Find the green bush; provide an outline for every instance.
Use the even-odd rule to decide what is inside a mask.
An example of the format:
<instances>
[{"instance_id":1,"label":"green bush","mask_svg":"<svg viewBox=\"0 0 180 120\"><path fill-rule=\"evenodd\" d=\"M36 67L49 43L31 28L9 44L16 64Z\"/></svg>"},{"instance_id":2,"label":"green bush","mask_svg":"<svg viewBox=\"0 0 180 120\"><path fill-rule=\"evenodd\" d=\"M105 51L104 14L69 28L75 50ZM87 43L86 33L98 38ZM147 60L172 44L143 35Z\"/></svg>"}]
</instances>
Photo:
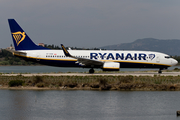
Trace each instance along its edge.
<instances>
[{"instance_id":1,"label":"green bush","mask_svg":"<svg viewBox=\"0 0 180 120\"><path fill-rule=\"evenodd\" d=\"M108 80L104 78L99 78L98 81L99 81L99 85L105 86L107 84Z\"/></svg>"},{"instance_id":2,"label":"green bush","mask_svg":"<svg viewBox=\"0 0 180 120\"><path fill-rule=\"evenodd\" d=\"M45 87L44 83L40 82L42 83L37 83L36 86L39 87Z\"/></svg>"},{"instance_id":3,"label":"green bush","mask_svg":"<svg viewBox=\"0 0 180 120\"><path fill-rule=\"evenodd\" d=\"M180 70L179 68L174 68L174 70L177 70L175 71Z\"/></svg>"},{"instance_id":4,"label":"green bush","mask_svg":"<svg viewBox=\"0 0 180 120\"><path fill-rule=\"evenodd\" d=\"M133 81L133 76L129 76L131 75L127 76L122 76L119 78L120 82L125 83L132 83Z\"/></svg>"},{"instance_id":5,"label":"green bush","mask_svg":"<svg viewBox=\"0 0 180 120\"><path fill-rule=\"evenodd\" d=\"M43 82L43 77L41 76L34 76L33 81L34 85L35 84Z\"/></svg>"},{"instance_id":6,"label":"green bush","mask_svg":"<svg viewBox=\"0 0 180 120\"><path fill-rule=\"evenodd\" d=\"M9 87L19 86L22 86L24 82L25 81L19 80L12 80L8 83Z\"/></svg>"}]
</instances>

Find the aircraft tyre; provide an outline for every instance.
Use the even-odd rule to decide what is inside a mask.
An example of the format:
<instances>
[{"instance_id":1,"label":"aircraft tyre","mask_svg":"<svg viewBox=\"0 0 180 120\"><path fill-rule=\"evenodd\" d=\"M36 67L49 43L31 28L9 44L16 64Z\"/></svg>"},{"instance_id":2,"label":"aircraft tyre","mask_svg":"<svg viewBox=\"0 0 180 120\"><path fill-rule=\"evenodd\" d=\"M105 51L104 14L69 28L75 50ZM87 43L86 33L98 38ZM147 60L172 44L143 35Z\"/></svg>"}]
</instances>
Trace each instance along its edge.
<instances>
[{"instance_id":1,"label":"aircraft tyre","mask_svg":"<svg viewBox=\"0 0 180 120\"><path fill-rule=\"evenodd\" d=\"M162 72L161 68L158 72L160 75Z\"/></svg>"},{"instance_id":2,"label":"aircraft tyre","mask_svg":"<svg viewBox=\"0 0 180 120\"><path fill-rule=\"evenodd\" d=\"M94 69L92 67L89 71L89 73L94 73Z\"/></svg>"}]
</instances>

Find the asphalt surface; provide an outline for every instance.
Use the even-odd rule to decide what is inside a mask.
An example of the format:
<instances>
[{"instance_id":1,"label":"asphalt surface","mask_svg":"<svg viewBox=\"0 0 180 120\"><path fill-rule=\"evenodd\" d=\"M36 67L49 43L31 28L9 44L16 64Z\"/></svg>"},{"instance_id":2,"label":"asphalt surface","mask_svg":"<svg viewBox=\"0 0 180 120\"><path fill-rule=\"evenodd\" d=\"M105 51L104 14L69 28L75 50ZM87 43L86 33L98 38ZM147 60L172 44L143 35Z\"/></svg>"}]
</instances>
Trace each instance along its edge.
<instances>
[{"instance_id":1,"label":"asphalt surface","mask_svg":"<svg viewBox=\"0 0 180 120\"><path fill-rule=\"evenodd\" d=\"M180 72L163 72L160 74L156 72L127 72L123 73L96 73L92 74L82 73L51 73L43 74L45 73L40 74L42 73L37 74L31 73L33 74L1 74L4 76L15 76L19 75L26 76L126 76L130 75L135 76L152 76L156 75L163 76L177 76L179 75L180 77Z\"/></svg>"}]
</instances>

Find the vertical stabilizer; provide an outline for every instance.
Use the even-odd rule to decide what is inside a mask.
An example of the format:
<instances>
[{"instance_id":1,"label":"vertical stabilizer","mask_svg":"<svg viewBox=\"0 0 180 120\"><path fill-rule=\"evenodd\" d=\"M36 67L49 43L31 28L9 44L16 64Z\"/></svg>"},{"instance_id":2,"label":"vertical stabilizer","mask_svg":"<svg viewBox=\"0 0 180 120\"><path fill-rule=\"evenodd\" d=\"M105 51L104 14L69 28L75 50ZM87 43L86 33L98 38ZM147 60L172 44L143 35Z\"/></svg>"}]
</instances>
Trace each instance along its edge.
<instances>
[{"instance_id":1,"label":"vertical stabilizer","mask_svg":"<svg viewBox=\"0 0 180 120\"><path fill-rule=\"evenodd\" d=\"M36 45L28 36L24 31L18 24L14 19L8 19L9 24L10 28L13 41L15 49L16 50L44 50L49 48L45 48L41 46Z\"/></svg>"}]
</instances>

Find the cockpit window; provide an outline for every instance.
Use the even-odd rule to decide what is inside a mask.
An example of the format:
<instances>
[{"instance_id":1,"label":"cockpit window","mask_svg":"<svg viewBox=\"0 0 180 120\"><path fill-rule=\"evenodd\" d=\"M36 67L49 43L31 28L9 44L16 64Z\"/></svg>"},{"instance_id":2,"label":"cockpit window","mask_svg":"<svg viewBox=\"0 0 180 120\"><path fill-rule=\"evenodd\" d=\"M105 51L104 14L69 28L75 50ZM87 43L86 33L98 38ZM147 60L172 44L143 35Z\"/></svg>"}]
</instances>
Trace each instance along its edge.
<instances>
[{"instance_id":1,"label":"cockpit window","mask_svg":"<svg viewBox=\"0 0 180 120\"><path fill-rule=\"evenodd\" d=\"M167 58L168 59L172 57L169 56L165 56L165 58Z\"/></svg>"}]
</instances>

